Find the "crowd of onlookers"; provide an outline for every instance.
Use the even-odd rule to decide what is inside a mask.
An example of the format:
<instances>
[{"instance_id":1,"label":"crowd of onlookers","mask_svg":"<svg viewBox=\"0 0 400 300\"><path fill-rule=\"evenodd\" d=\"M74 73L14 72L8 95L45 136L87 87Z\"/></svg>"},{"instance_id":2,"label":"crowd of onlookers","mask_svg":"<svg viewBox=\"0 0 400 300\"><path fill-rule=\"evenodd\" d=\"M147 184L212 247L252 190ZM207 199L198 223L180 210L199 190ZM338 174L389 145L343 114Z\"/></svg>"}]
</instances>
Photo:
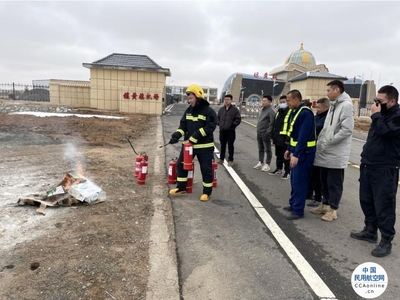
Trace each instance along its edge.
<instances>
[{"instance_id":1,"label":"crowd of onlookers","mask_svg":"<svg viewBox=\"0 0 400 300\"><path fill-rule=\"evenodd\" d=\"M254 168L275 176L280 176L284 180L290 179L291 187L288 206L282 208L290 213L285 219L294 220L303 218L307 198L311 213L322 215L321 219L330 222L339 218L337 213L342 195L345 170L348 164L354 121L354 111L351 98L345 91L342 81L335 80L327 83L327 97L316 100L315 115L308 100L303 100L300 91L292 90L286 95L280 97L278 106L273 108L271 96L264 94L258 114L257 125L258 162ZM370 253L378 257L385 256L391 252L391 242L394 236L396 194L398 184L400 160L400 112L398 102L398 91L392 86L384 86L378 91L375 103L371 109L371 127L361 155L360 174L360 204L365 216L365 228L359 232L351 232L350 237L371 242L377 242L377 230L381 230L381 243ZM232 105L232 95L225 95L224 106L219 109L218 116L219 124L224 123L224 127L220 127L221 157L219 163L223 162L228 143L228 166L233 167L235 128L241 121L232 122L241 117L238 109ZM275 145L276 167L271 169L272 145Z\"/></svg>"},{"instance_id":2,"label":"crowd of onlookers","mask_svg":"<svg viewBox=\"0 0 400 300\"><path fill-rule=\"evenodd\" d=\"M348 164L354 122L352 102L341 81L335 80L327 84L327 97L318 100L316 106L316 114L311 110L309 102L303 100L300 90L292 90L280 97L277 109L273 109L271 96L265 95L262 100L262 107L259 112L257 126L258 162L254 168L286 180L290 178L291 188L288 205L282 208L288 212L287 220L303 219L306 199L310 199L311 213L322 215L321 220L332 222L338 218L338 210L343 191L344 171ZM391 84L380 88L374 100L376 104L371 107L371 124L366 141L361 154L359 197L360 205L364 215L364 228L358 232L354 231L349 234L355 239L376 243L378 239L377 230L381 233L380 243L371 252L372 256L383 257L391 253L392 243L395 234L396 206L396 196L399 178L400 156L400 111L398 101L398 91ZM219 136L221 149L219 163L223 163L228 145L228 168L234 166L234 143L236 136L236 128L241 122L240 112L232 103L232 95L225 95L223 107L216 113L204 96L204 92L199 85L190 85L186 91L190 104L181 118L179 128L172 134L169 144L175 144L182 137L191 154L198 158L203 179L203 192L200 201L208 201L212 192L213 183L212 162L214 155L214 130L219 126ZM170 196L186 193L189 169L183 167L183 158L186 147L182 147L177 164L177 187L170 190ZM271 171L272 145L275 144L276 167Z\"/></svg>"}]
</instances>

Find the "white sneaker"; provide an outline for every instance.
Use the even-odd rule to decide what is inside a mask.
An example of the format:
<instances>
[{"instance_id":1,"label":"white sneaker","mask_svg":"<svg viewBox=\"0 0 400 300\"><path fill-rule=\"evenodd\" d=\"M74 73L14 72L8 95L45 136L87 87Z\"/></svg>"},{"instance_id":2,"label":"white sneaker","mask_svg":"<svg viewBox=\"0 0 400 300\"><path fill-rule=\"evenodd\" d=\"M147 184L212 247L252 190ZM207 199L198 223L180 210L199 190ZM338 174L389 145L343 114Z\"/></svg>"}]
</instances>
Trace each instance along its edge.
<instances>
[{"instance_id":1,"label":"white sneaker","mask_svg":"<svg viewBox=\"0 0 400 300\"><path fill-rule=\"evenodd\" d=\"M257 169L261 169L262 167L262 163L260 162L258 162L257 165L256 165L252 168Z\"/></svg>"},{"instance_id":2,"label":"white sneaker","mask_svg":"<svg viewBox=\"0 0 400 300\"><path fill-rule=\"evenodd\" d=\"M270 171L270 166L268 164L264 164L261 169L261 171L266 172Z\"/></svg>"}]
</instances>

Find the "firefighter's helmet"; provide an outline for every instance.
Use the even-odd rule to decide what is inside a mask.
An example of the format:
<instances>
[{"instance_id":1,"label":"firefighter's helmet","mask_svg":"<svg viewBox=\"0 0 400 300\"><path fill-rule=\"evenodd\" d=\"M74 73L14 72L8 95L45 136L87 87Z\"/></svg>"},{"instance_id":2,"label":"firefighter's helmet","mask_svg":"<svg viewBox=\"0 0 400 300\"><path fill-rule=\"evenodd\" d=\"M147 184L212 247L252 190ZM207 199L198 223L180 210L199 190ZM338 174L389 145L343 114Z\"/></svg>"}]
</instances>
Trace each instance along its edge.
<instances>
[{"instance_id":1,"label":"firefighter's helmet","mask_svg":"<svg viewBox=\"0 0 400 300\"><path fill-rule=\"evenodd\" d=\"M194 84L192 85L190 85L186 90L186 94L189 95L191 93L193 93L197 98L205 100L204 93L203 89L199 86Z\"/></svg>"}]
</instances>

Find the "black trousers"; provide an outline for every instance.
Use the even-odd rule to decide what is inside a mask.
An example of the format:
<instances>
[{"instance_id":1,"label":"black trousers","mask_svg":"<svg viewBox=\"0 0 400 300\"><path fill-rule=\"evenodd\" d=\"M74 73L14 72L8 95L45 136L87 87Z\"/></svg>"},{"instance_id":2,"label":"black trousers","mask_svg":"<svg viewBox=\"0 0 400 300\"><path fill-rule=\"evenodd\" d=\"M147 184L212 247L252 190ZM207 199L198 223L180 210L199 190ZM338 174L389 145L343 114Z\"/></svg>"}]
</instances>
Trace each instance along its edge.
<instances>
[{"instance_id":1,"label":"black trousers","mask_svg":"<svg viewBox=\"0 0 400 300\"><path fill-rule=\"evenodd\" d=\"M203 149L199 151L194 150L193 154L193 158L196 157L198 159L202 176L203 184L203 194L211 195L213 182L212 181L213 177L212 172L212 163L214 156L214 148L210 148L210 150ZM183 148L182 146L177 163L177 187L181 190L186 190L188 171L183 169Z\"/></svg>"},{"instance_id":2,"label":"black trousers","mask_svg":"<svg viewBox=\"0 0 400 300\"><path fill-rule=\"evenodd\" d=\"M365 224L370 224L379 229L382 234L389 236L395 236L396 207L396 195L398 187L399 173L399 168L387 169L377 169L361 164L360 169L360 178L359 197L361 207L365 217Z\"/></svg>"},{"instance_id":3,"label":"black trousers","mask_svg":"<svg viewBox=\"0 0 400 300\"><path fill-rule=\"evenodd\" d=\"M323 204L329 204L331 208L335 210L339 208L339 203L341 199L343 192L344 169L334 169L321 167L321 178L322 186Z\"/></svg>"},{"instance_id":4,"label":"black trousers","mask_svg":"<svg viewBox=\"0 0 400 300\"><path fill-rule=\"evenodd\" d=\"M282 170L284 165L284 170L286 173L290 173L290 160L288 160L284 159L284 154L287 149L287 146L281 146L275 145L276 164L276 168Z\"/></svg>"},{"instance_id":5,"label":"black trousers","mask_svg":"<svg viewBox=\"0 0 400 300\"><path fill-rule=\"evenodd\" d=\"M228 161L233 161L234 151L234 143L236 136L236 131L234 130L221 130L220 133L219 138L221 147L220 152L220 159L223 160L225 159L226 149L227 143L228 145Z\"/></svg>"},{"instance_id":6,"label":"black trousers","mask_svg":"<svg viewBox=\"0 0 400 300\"><path fill-rule=\"evenodd\" d=\"M314 200L320 202L321 202L322 196L322 187L321 172L321 168L317 166L313 166L309 173L309 177L307 197L308 199L312 199L310 197L314 196Z\"/></svg>"}]
</instances>

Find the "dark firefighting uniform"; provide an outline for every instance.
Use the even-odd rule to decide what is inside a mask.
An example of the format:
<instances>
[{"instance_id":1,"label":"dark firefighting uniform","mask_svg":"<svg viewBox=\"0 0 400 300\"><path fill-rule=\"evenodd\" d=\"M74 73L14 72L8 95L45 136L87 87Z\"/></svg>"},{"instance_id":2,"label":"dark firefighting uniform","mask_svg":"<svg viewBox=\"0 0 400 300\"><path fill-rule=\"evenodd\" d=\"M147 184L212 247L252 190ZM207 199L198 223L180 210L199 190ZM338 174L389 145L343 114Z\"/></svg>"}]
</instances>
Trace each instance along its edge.
<instances>
[{"instance_id":1,"label":"dark firefighting uniform","mask_svg":"<svg viewBox=\"0 0 400 300\"><path fill-rule=\"evenodd\" d=\"M215 110L210 107L208 102L201 99L196 106L188 106L180 121L180 125L176 132L172 134L172 138L177 140L184 135L184 141L190 141L193 145L193 158L197 156L200 166L203 182L203 194L211 195L213 182L212 167L212 163L214 156L214 138L213 133L217 125L217 116ZM188 171L183 169L183 146L177 162L177 188L180 190L186 190Z\"/></svg>"},{"instance_id":2,"label":"dark firefighting uniform","mask_svg":"<svg viewBox=\"0 0 400 300\"><path fill-rule=\"evenodd\" d=\"M372 121L366 142L363 147L361 155L359 195L361 207L365 216L365 223L367 227L379 228L383 238L391 238L395 235L396 207L396 195L398 187L400 160L400 109L398 103L383 113L379 112L375 113L371 116Z\"/></svg>"},{"instance_id":3,"label":"dark firefighting uniform","mask_svg":"<svg viewBox=\"0 0 400 300\"><path fill-rule=\"evenodd\" d=\"M296 166L291 169L291 196L289 200L289 203L293 213L299 216L303 216L307 193L308 185L308 173L312 166L315 157L316 145L315 124L313 111L302 103L294 110L291 113L289 121L290 126L288 134L290 138L288 149L292 156L299 158Z\"/></svg>"}]
</instances>

